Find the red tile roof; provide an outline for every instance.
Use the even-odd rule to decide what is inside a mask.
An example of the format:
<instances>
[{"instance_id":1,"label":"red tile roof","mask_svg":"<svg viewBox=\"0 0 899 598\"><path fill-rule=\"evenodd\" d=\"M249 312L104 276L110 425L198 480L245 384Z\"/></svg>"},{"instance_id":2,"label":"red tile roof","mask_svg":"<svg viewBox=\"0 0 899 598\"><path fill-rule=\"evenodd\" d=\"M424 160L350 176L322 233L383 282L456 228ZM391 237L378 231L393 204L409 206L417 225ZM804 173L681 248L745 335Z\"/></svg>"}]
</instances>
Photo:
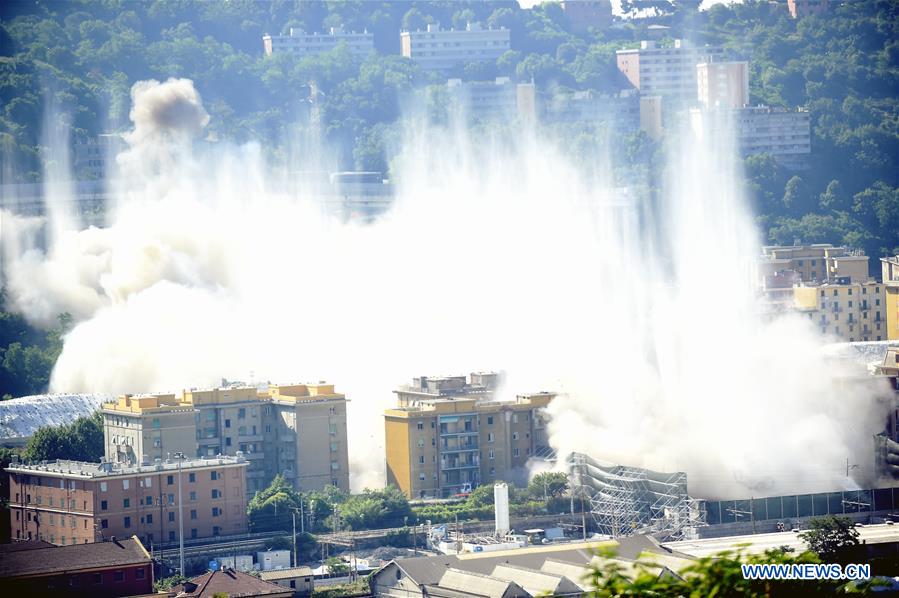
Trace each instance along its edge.
<instances>
[{"instance_id":1,"label":"red tile roof","mask_svg":"<svg viewBox=\"0 0 899 598\"><path fill-rule=\"evenodd\" d=\"M231 598L246 598L258 596L266 596L272 598L293 596L293 590L267 582L245 573L231 569L222 570L210 571L172 588L174 595L180 598L210 598L217 593L225 593Z\"/></svg>"}]
</instances>

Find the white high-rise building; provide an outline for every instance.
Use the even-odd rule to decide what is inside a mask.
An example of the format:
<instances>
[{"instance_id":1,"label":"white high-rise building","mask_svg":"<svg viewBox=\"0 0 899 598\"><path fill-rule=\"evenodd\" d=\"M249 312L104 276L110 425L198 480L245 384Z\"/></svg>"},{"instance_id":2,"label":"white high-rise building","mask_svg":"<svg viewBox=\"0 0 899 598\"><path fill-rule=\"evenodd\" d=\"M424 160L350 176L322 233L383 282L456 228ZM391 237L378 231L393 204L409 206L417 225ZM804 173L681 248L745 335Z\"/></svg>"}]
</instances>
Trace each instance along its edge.
<instances>
[{"instance_id":1,"label":"white high-rise building","mask_svg":"<svg viewBox=\"0 0 899 598\"><path fill-rule=\"evenodd\" d=\"M351 32L347 33L340 28L333 27L326 33L307 33L301 29L291 28L288 35L263 35L263 41L265 54L270 56L274 54L289 53L301 58L321 54L332 50L342 43L346 44L351 54L360 59L364 58L374 51L374 35L365 31L361 33Z\"/></svg>"},{"instance_id":2,"label":"white high-rise building","mask_svg":"<svg viewBox=\"0 0 899 598\"><path fill-rule=\"evenodd\" d=\"M458 65L473 62L493 62L510 49L510 32L506 29L483 29L478 23L469 23L465 30L442 30L438 24L429 24L426 31L401 31L401 51L402 55L415 61L423 70L446 71Z\"/></svg>"},{"instance_id":3,"label":"white high-rise building","mask_svg":"<svg viewBox=\"0 0 899 598\"><path fill-rule=\"evenodd\" d=\"M696 47L683 40L676 40L671 48L658 46L655 41L642 41L639 49L617 50L616 55L617 65L619 69L642 95L661 96L667 100L682 101L695 104L697 97L697 65L704 62L723 60L724 54L723 48L710 46Z\"/></svg>"},{"instance_id":4,"label":"white high-rise building","mask_svg":"<svg viewBox=\"0 0 899 598\"><path fill-rule=\"evenodd\" d=\"M745 61L735 61L733 62L705 62L697 64L697 69L698 101L705 107L740 108L749 104L749 64Z\"/></svg>"}]
</instances>

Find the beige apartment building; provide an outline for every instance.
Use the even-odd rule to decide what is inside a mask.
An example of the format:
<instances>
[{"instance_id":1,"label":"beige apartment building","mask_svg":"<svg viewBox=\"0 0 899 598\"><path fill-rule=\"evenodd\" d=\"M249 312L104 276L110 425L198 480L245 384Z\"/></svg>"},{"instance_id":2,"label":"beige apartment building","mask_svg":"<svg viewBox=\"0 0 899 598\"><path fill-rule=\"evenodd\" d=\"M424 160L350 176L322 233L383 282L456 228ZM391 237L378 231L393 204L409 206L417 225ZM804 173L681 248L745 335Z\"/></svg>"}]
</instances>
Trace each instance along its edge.
<instances>
[{"instance_id":1,"label":"beige apartment building","mask_svg":"<svg viewBox=\"0 0 899 598\"><path fill-rule=\"evenodd\" d=\"M797 273L802 282L821 282L847 278L854 282L869 280L868 265L869 258L859 251L854 251L842 246L838 247L828 244L814 244L805 246L766 246L762 248L762 256L757 262L757 280L764 289L767 279L785 271L792 271Z\"/></svg>"},{"instance_id":2,"label":"beige apartment building","mask_svg":"<svg viewBox=\"0 0 899 598\"><path fill-rule=\"evenodd\" d=\"M158 460L134 466L108 462L96 463L65 461L28 465L14 463L6 469L10 482L10 502L11 534L17 540L41 540L60 545L81 544L136 535L148 546L178 541L179 509L181 505L185 538L201 538L246 533L247 527L245 482L247 462L239 456L207 459Z\"/></svg>"},{"instance_id":3,"label":"beige apartment building","mask_svg":"<svg viewBox=\"0 0 899 598\"><path fill-rule=\"evenodd\" d=\"M264 390L245 386L185 390L181 394L123 395L114 402L104 404L102 409L107 460L133 465L146 458L161 459L179 452L189 456L208 457L241 453L248 463L246 491L249 497L266 487L277 473L283 473L300 490L320 489L330 483L348 491L349 479L346 422L346 398L327 383L271 386Z\"/></svg>"},{"instance_id":4,"label":"beige apartment building","mask_svg":"<svg viewBox=\"0 0 899 598\"><path fill-rule=\"evenodd\" d=\"M539 451L548 447L545 409L556 395L545 392L517 396L514 400L502 401L492 400L499 379L496 373L472 373L468 379L464 376L415 378L412 385L397 389L397 406L385 412L385 440L388 484L397 485L409 498L445 497L470 490L480 484L503 480L521 483L527 480L527 461Z\"/></svg>"},{"instance_id":5,"label":"beige apartment building","mask_svg":"<svg viewBox=\"0 0 899 598\"><path fill-rule=\"evenodd\" d=\"M616 61L619 70L642 95L662 96L668 101L683 102L691 105L697 101L697 65L701 63L716 62L724 59L724 48L708 46L696 47L683 40L677 39L672 46L662 46L651 40L640 41L640 48L617 50Z\"/></svg>"},{"instance_id":6,"label":"beige apartment building","mask_svg":"<svg viewBox=\"0 0 899 598\"><path fill-rule=\"evenodd\" d=\"M886 294L884 284L871 280L861 282L852 282L847 278L816 285L794 287L795 310L807 315L822 332L848 342L877 341L888 340L886 301Z\"/></svg>"},{"instance_id":7,"label":"beige apartment building","mask_svg":"<svg viewBox=\"0 0 899 598\"><path fill-rule=\"evenodd\" d=\"M425 71L448 71L454 67L474 62L494 62L504 53L510 49L510 31L504 28L494 29L483 29L479 23L468 23L463 30L442 30L439 24L428 24L425 31L402 31L400 35L401 55L415 62Z\"/></svg>"}]
</instances>

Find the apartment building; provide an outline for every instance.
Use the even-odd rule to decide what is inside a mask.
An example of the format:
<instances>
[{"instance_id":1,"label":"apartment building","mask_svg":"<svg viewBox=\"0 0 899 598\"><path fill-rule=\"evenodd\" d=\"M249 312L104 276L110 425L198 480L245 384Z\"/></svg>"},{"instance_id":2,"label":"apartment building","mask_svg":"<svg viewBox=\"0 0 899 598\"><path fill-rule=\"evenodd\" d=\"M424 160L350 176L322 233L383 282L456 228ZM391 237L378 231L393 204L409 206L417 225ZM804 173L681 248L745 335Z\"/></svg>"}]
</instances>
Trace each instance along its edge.
<instances>
[{"instance_id":1,"label":"apartment building","mask_svg":"<svg viewBox=\"0 0 899 598\"><path fill-rule=\"evenodd\" d=\"M299 28L289 28L289 35L263 35L264 53L269 56L276 54L290 54L298 58L303 58L329 52L343 43L352 55L358 59L363 59L375 51L373 34L366 31L360 33L354 32L345 32L342 28L332 27L325 33L308 33Z\"/></svg>"},{"instance_id":2,"label":"apartment building","mask_svg":"<svg viewBox=\"0 0 899 598\"><path fill-rule=\"evenodd\" d=\"M481 484L501 480L524 482L527 477L527 461L538 451L548 446L545 409L556 395L545 392L517 396L514 400L498 401L493 399L499 376L494 373L473 373L467 378L463 376L414 378L412 384L396 390L397 406L385 412L385 441L387 465L387 483L398 486L408 497L445 497L469 490Z\"/></svg>"},{"instance_id":3,"label":"apartment building","mask_svg":"<svg viewBox=\"0 0 899 598\"><path fill-rule=\"evenodd\" d=\"M869 258L859 251L855 251L843 246L834 246L830 244L814 244L805 246L800 245L790 246L766 246L762 248L762 254L756 263L756 274L758 282L762 288L766 287L775 275L794 271L798 276L797 282L823 282L838 279L848 279L852 282L861 282L869 280L868 264Z\"/></svg>"},{"instance_id":4,"label":"apartment building","mask_svg":"<svg viewBox=\"0 0 899 598\"><path fill-rule=\"evenodd\" d=\"M804 314L825 334L850 342L888 340L886 294L884 285L871 279L864 281L852 281L848 278L836 278L823 284L793 287L795 308L800 314Z\"/></svg>"},{"instance_id":5,"label":"apartment building","mask_svg":"<svg viewBox=\"0 0 899 598\"><path fill-rule=\"evenodd\" d=\"M670 101L689 104L695 104L697 100L697 65L701 63L720 62L724 57L724 50L720 47L705 46L697 47L690 44L685 40L675 40L674 45L670 47L662 46L651 40L643 40L639 48L616 51L616 61L619 69L636 89L643 95L661 96Z\"/></svg>"},{"instance_id":6,"label":"apartment building","mask_svg":"<svg viewBox=\"0 0 899 598\"><path fill-rule=\"evenodd\" d=\"M135 535L147 545L178 541L179 504L182 510L185 538L203 538L247 532L246 461L242 455L209 459L155 460L144 459L142 464L133 466L112 462L92 463L59 460L54 462L29 465L14 463L7 468L10 484L10 513L12 536L18 540L40 540L59 545L82 544Z\"/></svg>"},{"instance_id":7,"label":"apartment building","mask_svg":"<svg viewBox=\"0 0 899 598\"><path fill-rule=\"evenodd\" d=\"M723 108L741 108L749 104L749 63L745 61L733 61L729 62L703 62L696 65L698 99L701 105L706 108L718 107Z\"/></svg>"},{"instance_id":8,"label":"apartment building","mask_svg":"<svg viewBox=\"0 0 899 598\"><path fill-rule=\"evenodd\" d=\"M477 23L468 23L465 30L442 30L438 24L429 24L426 31L401 31L401 54L417 63L424 71L447 71L456 66L474 62L494 62L505 52L510 49L510 32L506 29L484 29Z\"/></svg>"},{"instance_id":9,"label":"apartment building","mask_svg":"<svg viewBox=\"0 0 899 598\"><path fill-rule=\"evenodd\" d=\"M765 106L733 108L690 109L690 125L696 135L713 137L732 136L742 156L769 154L786 168L797 170L805 168L811 153L811 140L810 117L807 110L790 110Z\"/></svg>"},{"instance_id":10,"label":"apartment building","mask_svg":"<svg viewBox=\"0 0 899 598\"><path fill-rule=\"evenodd\" d=\"M887 325L887 338L890 340L899 340L899 255L895 256L881 258L882 275L882 279L885 289L885 297Z\"/></svg>"},{"instance_id":11,"label":"apartment building","mask_svg":"<svg viewBox=\"0 0 899 598\"><path fill-rule=\"evenodd\" d=\"M514 83L507 77L499 77L492 81L478 81L464 82L459 79L449 79L446 85L451 111L470 120L477 121L511 121L519 118L523 120L532 120L536 117L534 110L536 104L534 83Z\"/></svg>"},{"instance_id":12,"label":"apartment building","mask_svg":"<svg viewBox=\"0 0 899 598\"><path fill-rule=\"evenodd\" d=\"M334 385L320 383L271 386L264 390L238 385L222 388L185 390L180 394L124 395L102 407L107 460L132 465L146 458L161 459L179 452L189 456L207 457L242 454L248 463L246 491L249 496L267 487L276 474L283 473L300 490L320 489L331 483L348 491L349 483L345 396L334 391Z\"/></svg>"}]
</instances>

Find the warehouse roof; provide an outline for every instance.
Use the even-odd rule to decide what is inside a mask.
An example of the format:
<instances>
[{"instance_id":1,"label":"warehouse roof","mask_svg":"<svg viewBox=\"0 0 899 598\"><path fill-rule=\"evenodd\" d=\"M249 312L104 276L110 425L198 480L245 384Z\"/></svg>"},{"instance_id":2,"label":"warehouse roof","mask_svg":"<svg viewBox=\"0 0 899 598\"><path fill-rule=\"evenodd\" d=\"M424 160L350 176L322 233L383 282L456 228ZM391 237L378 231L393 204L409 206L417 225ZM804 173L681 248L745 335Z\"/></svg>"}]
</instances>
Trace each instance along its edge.
<instances>
[{"instance_id":1,"label":"warehouse roof","mask_svg":"<svg viewBox=\"0 0 899 598\"><path fill-rule=\"evenodd\" d=\"M94 394L48 394L22 397L0 402L0 440L28 439L41 426L56 426L70 423L79 417L90 415L98 409L103 402L111 399L110 395Z\"/></svg>"}]
</instances>

